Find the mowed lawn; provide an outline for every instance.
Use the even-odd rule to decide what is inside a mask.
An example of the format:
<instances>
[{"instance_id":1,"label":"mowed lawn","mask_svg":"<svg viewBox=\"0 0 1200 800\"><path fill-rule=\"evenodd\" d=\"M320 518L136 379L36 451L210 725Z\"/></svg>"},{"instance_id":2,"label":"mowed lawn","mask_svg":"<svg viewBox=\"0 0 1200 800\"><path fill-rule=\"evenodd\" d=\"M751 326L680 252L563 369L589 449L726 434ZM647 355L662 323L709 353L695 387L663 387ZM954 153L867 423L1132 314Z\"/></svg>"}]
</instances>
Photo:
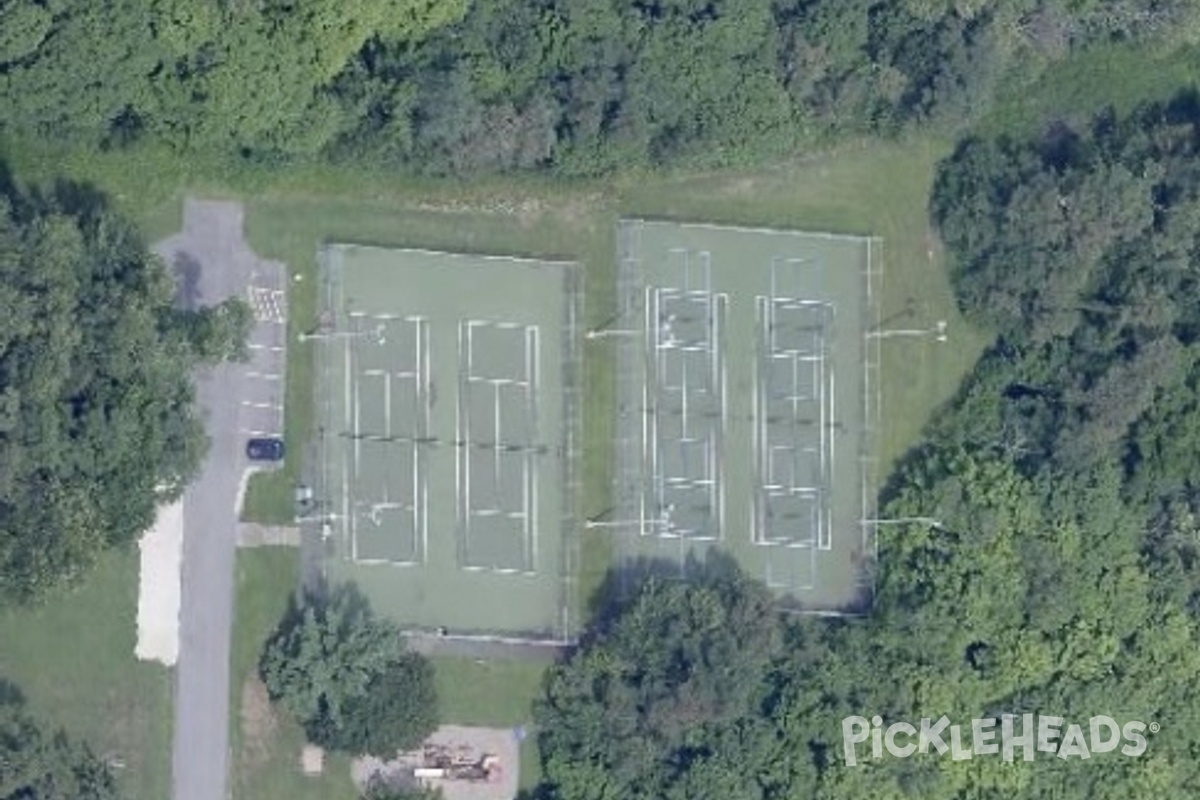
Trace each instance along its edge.
<instances>
[{"instance_id":1,"label":"mowed lawn","mask_svg":"<svg viewBox=\"0 0 1200 800\"><path fill-rule=\"evenodd\" d=\"M238 552L236 571L236 620L233 645L231 681L231 740L233 753L231 782L234 800L354 800L357 796L350 779L350 759L327 754L324 774L318 777L302 775L299 758L304 742L303 730L281 710L271 707L256 673L263 644L277 625L295 591L299 566L296 549L268 547ZM545 665L531 662L485 661L454 657L435 657L434 662L442 722L451 724L509 727L531 722L532 706L541 689ZM536 750L532 736L521 749L521 786L534 786L539 776Z\"/></svg>"},{"instance_id":2,"label":"mowed lawn","mask_svg":"<svg viewBox=\"0 0 1200 800\"><path fill-rule=\"evenodd\" d=\"M162 800L169 797L172 717L172 684L170 671L164 666L139 661L135 658L138 555L135 547L131 551L107 555L77 588L59 594L36 608L0 610L0 678L12 682L26 698L28 710L48 729L62 728L74 739L85 740L96 754L124 766L114 770L129 800Z\"/></svg>"}]
</instances>

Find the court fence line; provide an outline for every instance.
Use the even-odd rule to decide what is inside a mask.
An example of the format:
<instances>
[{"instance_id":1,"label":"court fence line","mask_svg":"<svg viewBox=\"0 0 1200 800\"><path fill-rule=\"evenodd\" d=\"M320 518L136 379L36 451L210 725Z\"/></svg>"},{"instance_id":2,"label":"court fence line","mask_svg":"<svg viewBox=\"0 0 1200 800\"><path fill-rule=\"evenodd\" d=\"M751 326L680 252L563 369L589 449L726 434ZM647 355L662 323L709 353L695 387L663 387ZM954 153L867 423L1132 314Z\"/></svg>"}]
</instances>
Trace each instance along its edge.
<instances>
[{"instance_id":1,"label":"court fence line","mask_svg":"<svg viewBox=\"0 0 1200 800\"><path fill-rule=\"evenodd\" d=\"M560 556L561 594L561 616L559 638L565 642L573 642L577 637L575 617L584 606L586 599L578 596L582 529L579 510L583 488L582 481L580 444L582 437L582 353L583 273L580 265L574 264L566 268L564 280L565 323L562 333L562 378L563 450L561 455L563 471L563 504Z\"/></svg>"},{"instance_id":2,"label":"court fence line","mask_svg":"<svg viewBox=\"0 0 1200 800\"><path fill-rule=\"evenodd\" d=\"M685 229L725 230L757 234L796 235L819 240L856 242L864 245L866 262L862 275L861 324L864 331L878 328L881 320L882 240L874 236L776 229L661 219L621 218L617 230L617 311L607 326L631 335L616 337L615 369L613 506L595 523L622 529L612 537L614 558L618 566L631 565L637 556L637 536L625 534L653 522L644 507L647 470L644 385L651 375L651 366L644 362L649 338L641 242L643 228L648 225L670 225ZM863 337L861 350L863 367L862 429L856 445L862 495L860 525L863 558L859 579L863 587L873 597L879 541L873 520L879 486L882 407L881 350L878 338ZM801 607L785 603L784 610L819 616L856 616L860 612ZM618 590L627 595L632 571L620 568ZM855 536L853 526L844 535Z\"/></svg>"},{"instance_id":3,"label":"court fence line","mask_svg":"<svg viewBox=\"0 0 1200 800\"><path fill-rule=\"evenodd\" d=\"M317 385L313 387L317 426L317 438L316 447L320 464L315 476L314 496L326 503L332 502L331 492L332 488L329 431L336 429L332 424L333 407L331 369L332 360L326 350L330 345L329 339L318 339L309 342L313 348L314 371L318 376ZM334 278L340 269L340 260L336 259L336 253L327 245L322 245L317 251L317 313L320 327L334 327L336 323L335 287L339 282ZM322 523L319 536L320 556L320 571L324 584L329 582L329 560L326 522Z\"/></svg>"},{"instance_id":4,"label":"court fence line","mask_svg":"<svg viewBox=\"0 0 1200 800\"><path fill-rule=\"evenodd\" d=\"M582 337L583 275L579 263L531 258L448 253L408 248L379 248L349 243L328 243L318 248L318 315L323 329L338 330L349 324L342 299L342 254L359 249L379 249L394 253L457 256L517 264L538 263L564 268L563 299L566 314L560 330L548 329L549 334L562 336L562 420L560 460L563 471L563 519L547 521L540 535L561 535L559 562L559 604L554 621L527 632L481 629L446 632L440 628L421 624L402 627L405 635L438 637L453 640L525 646L567 647L578 639L578 577L582 524L578 514L582 484L580 456L582 385ZM317 402L317 451L321 464L314 471L314 494L325 502L314 518L320 520L324 536L347 525L354 511L344 508L347 499L331 495L354 490L332 473L338 469L338 454L348 443L343 422L334 418L343 384L334 374L345 339L328 336L313 336L316 384L313 389ZM342 558L351 543L322 541L320 559L321 576L328 582L332 558ZM421 435L374 437L397 441L409 439L418 446L456 444ZM554 448L539 446L535 457L554 456ZM550 435L551 431L541 431L537 439Z\"/></svg>"},{"instance_id":5,"label":"court fence line","mask_svg":"<svg viewBox=\"0 0 1200 800\"><path fill-rule=\"evenodd\" d=\"M644 354L647 334L644 316L646 312L639 300L644 297L640 268L640 221L621 220L618 225L617 244L617 317L613 327L639 331L640 336L621 337L616 343L615 362L615 426L612 519L618 522L640 520L645 518L643 462L645 412L634 398L640 397L644 390L646 364L639 371L638 356ZM613 537L613 550L618 568L619 592L625 596L629 591L627 571L618 567L627 563L632 555L628 548L629 536L617 535Z\"/></svg>"},{"instance_id":6,"label":"court fence line","mask_svg":"<svg viewBox=\"0 0 1200 800\"><path fill-rule=\"evenodd\" d=\"M863 429L860 454L862 495L861 512L861 543L864 559L870 561L862 566L867 573L863 588L871 592L866 605L872 602L875 595L878 557L878 525L874 522L880 484L882 433L882 339L863 333ZM863 319L868 320L868 330L879 330L882 326L882 283L884 275L882 240L876 236L867 239L867 256L864 274Z\"/></svg>"}]
</instances>

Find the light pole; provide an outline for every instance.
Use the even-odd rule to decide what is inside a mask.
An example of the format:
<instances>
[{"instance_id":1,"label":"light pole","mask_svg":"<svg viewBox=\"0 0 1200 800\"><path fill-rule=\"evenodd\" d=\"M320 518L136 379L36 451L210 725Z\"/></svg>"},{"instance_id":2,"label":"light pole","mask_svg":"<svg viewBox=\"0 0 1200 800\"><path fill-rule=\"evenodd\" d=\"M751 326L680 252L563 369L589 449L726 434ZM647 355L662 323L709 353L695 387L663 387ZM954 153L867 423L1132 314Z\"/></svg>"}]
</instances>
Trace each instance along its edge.
<instances>
[{"instance_id":1,"label":"light pole","mask_svg":"<svg viewBox=\"0 0 1200 800\"><path fill-rule=\"evenodd\" d=\"M888 525L897 524L922 524L932 528L941 530L945 527L942 522L932 517L918 516L911 516L909 517L903 517L883 519L866 519L860 520L860 524Z\"/></svg>"},{"instance_id":2,"label":"light pole","mask_svg":"<svg viewBox=\"0 0 1200 800\"><path fill-rule=\"evenodd\" d=\"M614 329L591 330L584 334L587 340L605 338L613 336L636 336L641 334L642 332L638 330Z\"/></svg>"},{"instance_id":3,"label":"light pole","mask_svg":"<svg viewBox=\"0 0 1200 800\"><path fill-rule=\"evenodd\" d=\"M637 526L641 527L654 526L662 526L669 532L673 526L672 519L674 508L673 504L663 510L659 518L620 520L598 520L590 519L585 522L585 529L593 529Z\"/></svg>"},{"instance_id":4,"label":"light pole","mask_svg":"<svg viewBox=\"0 0 1200 800\"><path fill-rule=\"evenodd\" d=\"M354 338L366 338L375 337L379 344L386 344L386 326L380 323L373 330L349 331L337 331L325 333L298 333L298 341L302 343L314 340L329 340L343 338L347 339Z\"/></svg>"},{"instance_id":5,"label":"light pole","mask_svg":"<svg viewBox=\"0 0 1200 800\"><path fill-rule=\"evenodd\" d=\"M948 338L946 330L948 323L944 320L939 320L933 327L924 329L892 329L880 331L873 331L866 333L867 337L880 339L898 337L914 337L933 336L937 342L945 342Z\"/></svg>"}]
</instances>

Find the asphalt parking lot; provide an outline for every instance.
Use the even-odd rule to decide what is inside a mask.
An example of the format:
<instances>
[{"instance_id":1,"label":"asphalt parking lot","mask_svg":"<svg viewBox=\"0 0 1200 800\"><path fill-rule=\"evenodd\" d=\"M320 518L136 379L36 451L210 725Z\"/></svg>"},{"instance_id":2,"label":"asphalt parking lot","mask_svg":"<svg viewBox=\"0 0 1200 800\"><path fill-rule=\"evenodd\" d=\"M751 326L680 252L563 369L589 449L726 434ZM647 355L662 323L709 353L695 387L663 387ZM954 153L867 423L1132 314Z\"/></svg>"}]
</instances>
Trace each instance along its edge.
<instances>
[{"instance_id":1,"label":"asphalt parking lot","mask_svg":"<svg viewBox=\"0 0 1200 800\"><path fill-rule=\"evenodd\" d=\"M235 554L238 522L238 498L249 464L244 450L248 437L282 435L283 422L287 271L284 264L263 260L251 250L243 238L243 209L239 203L186 200L184 206L183 231L154 246L177 277L178 302L185 307L216 304L230 297L242 297L252 306L256 323L249 341L249 363L224 364L202 370L196 377L198 400L211 444L200 474L184 493L179 656L175 674L175 714L172 771L173 800L228 800L230 666Z\"/></svg>"}]
</instances>

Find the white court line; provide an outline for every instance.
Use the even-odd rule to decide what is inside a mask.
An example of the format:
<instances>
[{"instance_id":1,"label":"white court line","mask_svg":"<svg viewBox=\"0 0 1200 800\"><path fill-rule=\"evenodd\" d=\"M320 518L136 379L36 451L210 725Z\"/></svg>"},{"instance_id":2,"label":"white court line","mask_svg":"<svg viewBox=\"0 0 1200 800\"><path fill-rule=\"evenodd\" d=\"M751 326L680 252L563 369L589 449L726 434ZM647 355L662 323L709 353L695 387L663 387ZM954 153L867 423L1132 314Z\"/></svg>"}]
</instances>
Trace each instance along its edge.
<instances>
[{"instance_id":1,"label":"white court line","mask_svg":"<svg viewBox=\"0 0 1200 800\"><path fill-rule=\"evenodd\" d=\"M455 442L457 446L463 442L462 431L462 410L465 387L462 383L462 370L461 363L463 356L463 326L460 322L458 329L457 355L458 369L455 411ZM462 500L462 472L463 450L459 445L456 449L455 466L455 489L457 511L461 516Z\"/></svg>"},{"instance_id":2,"label":"white court line","mask_svg":"<svg viewBox=\"0 0 1200 800\"><path fill-rule=\"evenodd\" d=\"M528 412L530 416L531 437L534 442L539 441L540 436L537 401L537 391L540 384L540 328L534 325L527 328L527 336L532 335L532 340L527 339L527 369L526 376L529 383L526 387ZM527 522L527 536L531 541L530 548L531 556L526 565L527 569L536 571L538 563L539 540L540 536L539 517L540 460L536 458L527 458L527 462L532 461L532 479L531 497L526 508ZM532 343L532 352L528 349Z\"/></svg>"},{"instance_id":3,"label":"white court line","mask_svg":"<svg viewBox=\"0 0 1200 800\"><path fill-rule=\"evenodd\" d=\"M241 401L240 405L244 407L258 409L280 410L284 409L282 405L273 403L261 403L249 401Z\"/></svg>"},{"instance_id":4,"label":"white court line","mask_svg":"<svg viewBox=\"0 0 1200 800\"><path fill-rule=\"evenodd\" d=\"M429 325L427 321L419 318L416 322L417 328L419 372L423 390L423 409L422 430L427 432L431 430L432 408L435 395L435 390L432 375L432 362L430 352L430 342Z\"/></svg>"},{"instance_id":5,"label":"white court line","mask_svg":"<svg viewBox=\"0 0 1200 800\"><path fill-rule=\"evenodd\" d=\"M343 450L341 461L342 465L342 487L341 485L343 518L347 521L351 560L357 561L357 538L356 534L357 522L350 512L350 462L349 455ZM351 424L352 378L352 352L348 338L344 342L344 428L349 428Z\"/></svg>"},{"instance_id":6,"label":"white court line","mask_svg":"<svg viewBox=\"0 0 1200 800\"><path fill-rule=\"evenodd\" d=\"M355 244L351 245L343 244L336 245L340 249L345 250L380 251L390 254L407 254L426 255L453 260L473 260L486 262L491 261L533 266L537 265L574 266L578 262L570 261L559 261L496 255L449 252L420 248L387 248L379 246Z\"/></svg>"},{"instance_id":7,"label":"white court line","mask_svg":"<svg viewBox=\"0 0 1200 800\"><path fill-rule=\"evenodd\" d=\"M827 415L828 391L828 375L822 358L821 369L822 379L819 383L820 390L819 405L819 437L820 467L823 474L828 474L827 452L828 448L826 433L829 422Z\"/></svg>"},{"instance_id":8,"label":"white court line","mask_svg":"<svg viewBox=\"0 0 1200 800\"><path fill-rule=\"evenodd\" d=\"M466 385L463 390L463 396L466 402L466 413L464 418L463 447L461 451L464 464L464 475L462 501L464 510L463 515L463 555L464 561L469 559L472 509L471 494L471 458L470 441L472 434L470 422L470 399L472 372L473 322L468 321L466 329ZM462 351L460 348L460 359Z\"/></svg>"},{"instance_id":9,"label":"white court line","mask_svg":"<svg viewBox=\"0 0 1200 800\"><path fill-rule=\"evenodd\" d=\"M413 526L413 538L412 547L416 554L418 561L422 560L423 552L420 541L421 516L420 511L420 490L419 486L420 472L419 447L413 445L411 449L412 455L412 468L413 474L411 487L413 500L411 510Z\"/></svg>"},{"instance_id":10,"label":"white court line","mask_svg":"<svg viewBox=\"0 0 1200 800\"><path fill-rule=\"evenodd\" d=\"M385 436L390 438L392 434L391 413L391 375L384 372L384 389L385 411Z\"/></svg>"},{"instance_id":11,"label":"white court line","mask_svg":"<svg viewBox=\"0 0 1200 800\"><path fill-rule=\"evenodd\" d=\"M650 390L651 376L650 372L655 366L650 359L650 353L657 359L656 323L653 317L653 288L647 287L643 303L645 332L644 349L642 356L643 375L642 434L642 468L649 462L648 416L646 412L650 407Z\"/></svg>"},{"instance_id":12,"label":"white court line","mask_svg":"<svg viewBox=\"0 0 1200 800\"><path fill-rule=\"evenodd\" d=\"M867 278L866 283L866 294L869 309L872 299L871 286L871 273L872 269L871 248L872 239L869 236L866 241Z\"/></svg>"},{"instance_id":13,"label":"white court line","mask_svg":"<svg viewBox=\"0 0 1200 800\"><path fill-rule=\"evenodd\" d=\"M362 474L361 452L362 446L360 420L361 422L361 384L357 381L353 381L353 414L352 429L353 439L354 473L356 477Z\"/></svg>"},{"instance_id":14,"label":"white court line","mask_svg":"<svg viewBox=\"0 0 1200 800\"><path fill-rule=\"evenodd\" d=\"M797 239L813 239L854 242L859 244L872 238L864 235L842 234L827 232L816 232L732 225L723 225L711 223L677 222L665 222L635 218L623 218L622 223L632 222L642 226L700 229L786 236Z\"/></svg>"},{"instance_id":15,"label":"white court line","mask_svg":"<svg viewBox=\"0 0 1200 800\"><path fill-rule=\"evenodd\" d=\"M527 567L536 573L538 563L540 531L538 522L539 504L540 470L539 461L536 457L533 461L532 488L532 507L528 510L530 519L527 526L531 529L527 535L532 539L532 559Z\"/></svg>"},{"instance_id":16,"label":"white court line","mask_svg":"<svg viewBox=\"0 0 1200 800\"><path fill-rule=\"evenodd\" d=\"M760 517L762 509L762 485L765 479L764 461L765 455L764 451L766 422L760 385L764 378L761 366L764 354L761 349L769 347L768 320L766 314L766 298L758 294L756 301L759 323L759 347L752 362L752 409L754 434L752 438L752 457L757 468L759 485L755 490L756 500L751 509L751 523L752 538L761 538L764 526Z\"/></svg>"},{"instance_id":17,"label":"white court line","mask_svg":"<svg viewBox=\"0 0 1200 800\"><path fill-rule=\"evenodd\" d=\"M493 386L494 412L494 426L491 441L496 445L493 450L493 471L494 485L498 488L501 484L501 451L499 444L503 441L501 430L501 414L500 391L499 386Z\"/></svg>"},{"instance_id":18,"label":"white court line","mask_svg":"<svg viewBox=\"0 0 1200 800\"><path fill-rule=\"evenodd\" d=\"M533 434L535 442L539 437L539 432L536 426L537 420L537 393L540 386L540 329L535 325L527 329L532 335L532 353L528 350L529 344L527 339L527 357L526 388L528 396L528 404L534 425Z\"/></svg>"},{"instance_id":19,"label":"white court line","mask_svg":"<svg viewBox=\"0 0 1200 800\"><path fill-rule=\"evenodd\" d=\"M836 479L835 462L837 446L837 442L835 438L830 446L829 456L830 473L826 483L832 484ZM834 403L835 393L835 374L831 368L829 377L830 391L830 400L831 416L835 411L836 407ZM831 531L832 520L828 519L825 524L826 534L826 547L822 549L832 549L832 529Z\"/></svg>"},{"instance_id":20,"label":"white court line","mask_svg":"<svg viewBox=\"0 0 1200 800\"><path fill-rule=\"evenodd\" d=\"M428 477L424 469L418 468L417 473L417 481L419 485L419 494L416 499L419 504L420 524L420 533L421 558L423 562L428 552L428 527L429 523L428 502ZM421 463L420 459L417 459L418 467Z\"/></svg>"}]
</instances>

